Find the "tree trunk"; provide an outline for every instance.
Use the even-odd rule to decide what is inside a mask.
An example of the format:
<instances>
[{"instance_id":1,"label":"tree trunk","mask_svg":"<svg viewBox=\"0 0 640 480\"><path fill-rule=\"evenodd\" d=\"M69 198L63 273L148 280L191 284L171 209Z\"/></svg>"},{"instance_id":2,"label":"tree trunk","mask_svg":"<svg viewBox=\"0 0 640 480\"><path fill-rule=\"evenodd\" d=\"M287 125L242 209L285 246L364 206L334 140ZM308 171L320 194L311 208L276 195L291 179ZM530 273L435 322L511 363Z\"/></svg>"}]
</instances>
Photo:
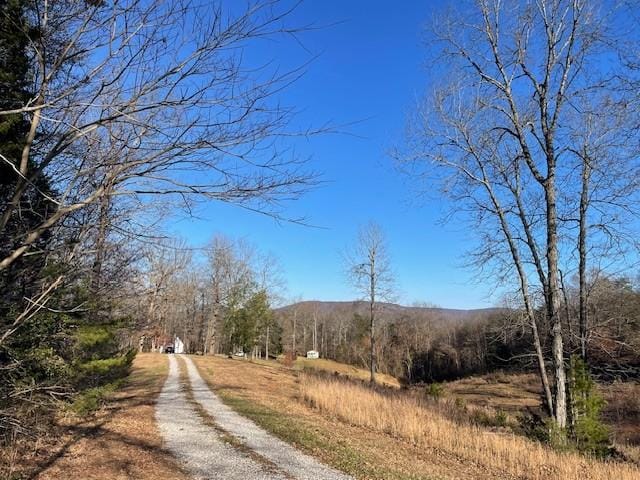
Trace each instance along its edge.
<instances>
[{"instance_id":1,"label":"tree trunk","mask_svg":"<svg viewBox=\"0 0 640 480\"><path fill-rule=\"evenodd\" d=\"M203 354L205 354L206 344L207 339L202 337L206 336L205 335L206 316L205 309L205 298L204 291L201 292L200 318L196 340L197 344L197 350L202 351ZM200 350L200 346L202 346L202 350Z\"/></svg>"},{"instance_id":2,"label":"tree trunk","mask_svg":"<svg viewBox=\"0 0 640 480\"><path fill-rule=\"evenodd\" d=\"M563 272L559 269L559 274L560 286L563 296L565 314L565 318L567 323L567 331L569 335L569 341L571 345L573 337L573 327L572 329L570 310L567 292L565 285Z\"/></svg>"},{"instance_id":3,"label":"tree trunk","mask_svg":"<svg viewBox=\"0 0 640 480\"><path fill-rule=\"evenodd\" d=\"M579 325L581 356L585 363L587 362L588 318L587 303L587 290L586 267L587 260L586 256L587 220L587 215L589 188L591 169L589 158L585 155L583 159L581 179L582 177L582 185L579 214L579 243L578 247L579 253Z\"/></svg>"},{"instance_id":4,"label":"tree trunk","mask_svg":"<svg viewBox=\"0 0 640 480\"><path fill-rule=\"evenodd\" d=\"M104 196L100 199L99 208L98 229L96 234L95 247L95 252L94 261L92 266L91 283L91 292L92 300L97 300L101 286L102 269L103 265L106 245L106 238L108 226L110 204L111 204L109 193L110 189L106 188Z\"/></svg>"},{"instance_id":5,"label":"tree trunk","mask_svg":"<svg viewBox=\"0 0 640 480\"><path fill-rule=\"evenodd\" d=\"M566 373L564 361L562 323L560 313L560 296L558 276L558 246L555 180L553 168L551 166L545 185L547 232L547 254L548 288L547 316L551 326L552 344L552 361L554 370L555 390L555 420L558 427L562 429L566 428L567 418Z\"/></svg>"},{"instance_id":6,"label":"tree trunk","mask_svg":"<svg viewBox=\"0 0 640 480\"><path fill-rule=\"evenodd\" d=\"M307 333L306 322L304 322L303 325L303 355L307 354L306 353L307 345Z\"/></svg>"},{"instance_id":7,"label":"tree trunk","mask_svg":"<svg viewBox=\"0 0 640 480\"><path fill-rule=\"evenodd\" d=\"M294 357L294 360L297 354L296 337L297 317L297 312L298 311L294 310L293 324L292 335L292 353Z\"/></svg>"},{"instance_id":8,"label":"tree trunk","mask_svg":"<svg viewBox=\"0 0 640 480\"><path fill-rule=\"evenodd\" d=\"M370 326L370 383L375 383L376 362L375 345L375 290L376 286L375 281L376 277L375 264L375 255L372 255L370 259Z\"/></svg>"},{"instance_id":9,"label":"tree trunk","mask_svg":"<svg viewBox=\"0 0 640 480\"><path fill-rule=\"evenodd\" d=\"M214 287L214 296L213 301L211 307L211 314L208 319L207 326L207 330L205 344L204 354L208 354L212 355L216 353L215 350L215 324L217 320L217 315L220 302L220 298L219 285L215 284Z\"/></svg>"},{"instance_id":10,"label":"tree trunk","mask_svg":"<svg viewBox=\"0 0 640 480\"><path fill-rule=\"evenodd\" d=\"M314 322L313 335L313 350L316 351L318 350L317 345L317 314L318 313L314 312L313 317Z\"/></svg>"},{"instance_id":11,"label":"tree trunk","mask_svg":"<svg viewBox=\"0 0 640 480\"><path fill-rule=\"evenodd\" d=\"M527 275L517 244L507 220L505 212L488 179L484 166L478 160L478 165L483 175L483 183L500 222L500 227L509 247L510 253L518 274L521 292L527 317L531 328L539 373L545 396L546 404L548 413L553 416L555 406L546 369L546 364L542 349L533 306L529 291ZM520 198L520 192L518 188L511 190L518 201L519 215L526 230L528 224ZM527 243L535 258L539 258L533 236L527 234ZM544 279L543 273L540 279ZM544 298L548 298L547 293Z\"/></svg>"}]
</instances>

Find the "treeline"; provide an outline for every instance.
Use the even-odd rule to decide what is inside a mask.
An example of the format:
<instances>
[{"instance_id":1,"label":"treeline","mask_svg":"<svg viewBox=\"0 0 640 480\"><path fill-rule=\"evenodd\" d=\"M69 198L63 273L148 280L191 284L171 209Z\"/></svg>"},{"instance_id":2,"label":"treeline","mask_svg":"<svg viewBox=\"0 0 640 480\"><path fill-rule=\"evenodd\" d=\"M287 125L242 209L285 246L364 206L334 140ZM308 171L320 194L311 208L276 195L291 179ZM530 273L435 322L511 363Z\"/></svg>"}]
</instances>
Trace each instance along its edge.
<instances>
[{"instance_id":1,"label":"treeline","mask_svg":"<svg viewBox=\"0 0 640 480\"><path fill-rule=\"evenodd\" d=\"M180 337L189 353L245 354L264 358L292 352L304 356L308 350L316 350L323 357L369 369L370 333L367 312L368 304L364 302L325 302L305 301L274 309L281 301L281 281L275 259L260 254L256 248L244 242L219 236L196 255L180 243L148 253L139 289L148 293L137 298L135 317L142 320L137 329L143 337L142 350L156 350ZM394 376L408 383L443 381L499 370L535 371L536 367L530 328L525 314L519 309L506 307L482 310L460 311L429 307L403 307L391 304L379 304L376 348L377 370ZM638 378L640 369L640 289L629 279L591 273L588 302L591 320L587 348L591 371L602 380ZM563 326L569 334L565 346L567 359L581 349L577 311L579 307L578 288L568 284L563 292ZM536 318L541 332L550 332L543 309L539 310ZM549 335L542 335L540 339L544 354L549 355L552 340Z\"/></svg>"},{"instance_id":2,"label":"treeline","mask_svg":"<svg viewBox=\"0 0 640 480\"><path fill-rule=\"evenodd\" d=\"M427 382L449 380L475 374L483 374L497 369L534 371L536 367L530 330L522 313L515 310L483 320L451 327L440 332L429 348L422 352L416 360L413 379ZM637 380L640 376L640 288L626 277L610 277L593 274L589 286L588 308L591 315L586 350L590 369L594 376L602 381L621 380ZM577 310L580 306L576 288L569 288L565 293L562 305L564 327L568 333L565 348L566 359L579 354L581 347ZM542 311L537 311L537 321L542 332L550 331ZM549 335L542 335L541 340L543 352L549 355L552 340Z\"/></svg>"},{"instance_id":3,"label":"treeline","mask_svg":"<svg viewBox=\"0 0 640 480\"><path fill-rule=\"evenodd\" d=\"M369 305L365 302L316 302L311 301L297 303L277 310L276 314L282 326L284 350L303 355L309 350L317 350L321 356L342 362L369 368L370 331L368 313ZM408 382L419 381L417 362L434 344L443 332L454 332L459 328L478 324L489 318L500 317L501 309L462 311L428 307L405 307L386 303L377 305L376 352L377 370L395 376Z\"/></svg>"},{"instance_id":4,"label":"treeline","mask_svg":"<svg viewBox=\"0 0 640 480\"><path fill-rule=\"evenodd\" d=\"M252 244L218 235L205 248L193 250L178 242L150 250L143 261L139 287L146 293L139 297L133 312L138 319L139 349L143 351L157 351L180 338L187 353L214 354L242 354L265 357L281 353L281 329L272 312L272 305L279 301L282 283L277 261L271 256L262 254Z\"/></svg>"},{"instance_id":5,"label":"treeline","mask_svg":"<svg viewBox=\"0 0 640 480\"><path fill-rule=\"evenodd\" d=\"M530 329L524 313L520 309L506 308L462 312L433 308L410 308L382 303L379 307L376 345L379 371L393 375L409 383L448 381L471 375L488 373L496 370L535 371L536 367ZM597 378L607 381L617 378L623 380L640 378L640 288L628 278L592 273L590 282L588 302L591 320L587 348L590 369ZM282 327L283 349L301 354L312 349L318 350L321 356L366 368L370 367L368 351L370 344L366 304L362 302L301 302L275 311ZM579 300L575 286L567 285L563 305L564 327L569 333L565 349L567 358L581 350L578 317ZM549 332L543 311L537 311L537 321L542 332ZM541 342L544 353L548 356L551 346L550 335L542 335Z\"/></svg>"}]
</instances>

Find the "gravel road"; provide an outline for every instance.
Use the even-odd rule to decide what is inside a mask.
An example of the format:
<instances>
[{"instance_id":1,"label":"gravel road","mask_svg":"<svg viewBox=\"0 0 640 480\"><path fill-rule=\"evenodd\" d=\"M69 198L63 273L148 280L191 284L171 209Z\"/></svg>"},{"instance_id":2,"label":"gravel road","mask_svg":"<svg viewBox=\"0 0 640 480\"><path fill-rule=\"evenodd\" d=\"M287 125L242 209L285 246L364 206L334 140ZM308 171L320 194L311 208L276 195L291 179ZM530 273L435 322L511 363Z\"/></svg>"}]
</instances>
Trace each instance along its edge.
<instances>
[{"instance_id":1,"label":"gravel road","mask_svg":"<svg viewBox=\"0 0 640 480\"><path fill-rule=\"evenodd\" d=\"M185 360L194 398L215 420L217 425L240 441L246 446L262 457L276 465L292 478L300 480L345 480L353 478L321 463L268 433L250 420L238 414L220 401L203 380L191 359L181 354L181 358Z\"/></svg>"},{"instance_id":2,"label":"gravel road","mask_svg":"<svg viewBox=\"0 0 640 480\"><path fill-rule=\"evenodd\" d=\"M176 358L172 355L168 355L170 366L169 373L156 405L156 419L168 449L182 462L195 480L216 479L235 480L266 479L283 480L289 477L283 473L276 471L266 465L262 464L223 440L215 429L204 424L197 412L188 401L182 386Z\"/></svg>"}]
</instances>

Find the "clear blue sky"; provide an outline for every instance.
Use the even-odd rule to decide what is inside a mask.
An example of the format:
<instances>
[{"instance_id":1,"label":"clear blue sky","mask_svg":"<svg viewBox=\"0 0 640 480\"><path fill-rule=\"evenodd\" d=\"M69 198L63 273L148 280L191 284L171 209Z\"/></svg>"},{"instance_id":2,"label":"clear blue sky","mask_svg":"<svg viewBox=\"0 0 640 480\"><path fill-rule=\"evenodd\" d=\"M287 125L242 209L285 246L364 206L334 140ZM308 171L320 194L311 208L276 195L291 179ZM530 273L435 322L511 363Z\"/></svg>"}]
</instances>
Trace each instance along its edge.
<instances>
[{"instance_id":1,"label":"clear blue sky","mask_svg":"<svg viewBox=\"0 0 640 480\"><path fill-rule=\"evenodd\" d=\"M321 172L326 183L287 207L291 217L303 216L323 230L276 222L271 219L227 205L211 203L198 210L199 219L183 219L172 224L171 230L195 246L204 245L216 232L247 239L264 251L273 252L280 260L286 277L289 295L322 300L353 300L357 295L345 281L340 251L354 239L360 224L374 219L386 232L399 288L399 301L406 304L416 301L428 301L445 307L470 308L490 306L496 299L488 298L488 288L473 281L473 273L463 267L465 251L470 247L470 235L459 225L451 224L443 227L439 222L446 205L436 203L418 204L412 200L410 183L395 171L388 153L390 148L402 141L406 115L410 112L416 99L428 88L428 76L423 62L426 57L423 27L431 18L439 2L419 1L392 3L380 0L305 1L290 19L293 24L330 25L301 35L304 47L285 39L261 46L251 54L271 58L286 69L298 65L317 55L303 78L281 95L281 102L301 110L296 120L301 126L320 125L327 121L340 125L363 120L347 129L352 135L326 135L295 142L299 154L312 156L310 167Z\"/></svg>"}]
</instances>

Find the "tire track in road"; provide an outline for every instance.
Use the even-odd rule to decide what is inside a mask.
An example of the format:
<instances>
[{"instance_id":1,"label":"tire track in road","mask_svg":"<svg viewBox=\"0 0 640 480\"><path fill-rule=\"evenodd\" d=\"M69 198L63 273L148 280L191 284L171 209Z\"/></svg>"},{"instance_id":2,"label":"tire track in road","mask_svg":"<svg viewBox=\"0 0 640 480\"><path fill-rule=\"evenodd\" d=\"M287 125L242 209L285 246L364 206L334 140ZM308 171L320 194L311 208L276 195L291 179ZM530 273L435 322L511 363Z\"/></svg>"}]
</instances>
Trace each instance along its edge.
<instances>
[{"instance_id":1,"label":"tire track in road","mask_svg":"<svg viewBox=\"0 0 640 480\"><path fill-rule=\"evenodd\" d=\"M250 420L238 414L222 402L201 377L196 367L190 358L179 355L186 363L194 400L212 417L220 428L236 438L253 451L281 469L288 475L298 480L353 480L351 477L321 463L314 458L301 452L285 442L270 434Z\"/></svg>"},{"instance_id":2,"label":"tire track in road","mask_svg":"<svg viewBox=\"0 0 640 480\"><path fill-rule=\"evenodd\" d=\"M287 476L281 473L272 471L264 465L254 460L225 441L215 429L205 424L188 400L181 382L177 361L174 355L168 355L169 363L169 373L156 403L156 420L168 448L193 476L196 480L286 480Z\"/></svg>"}]
</instances>

